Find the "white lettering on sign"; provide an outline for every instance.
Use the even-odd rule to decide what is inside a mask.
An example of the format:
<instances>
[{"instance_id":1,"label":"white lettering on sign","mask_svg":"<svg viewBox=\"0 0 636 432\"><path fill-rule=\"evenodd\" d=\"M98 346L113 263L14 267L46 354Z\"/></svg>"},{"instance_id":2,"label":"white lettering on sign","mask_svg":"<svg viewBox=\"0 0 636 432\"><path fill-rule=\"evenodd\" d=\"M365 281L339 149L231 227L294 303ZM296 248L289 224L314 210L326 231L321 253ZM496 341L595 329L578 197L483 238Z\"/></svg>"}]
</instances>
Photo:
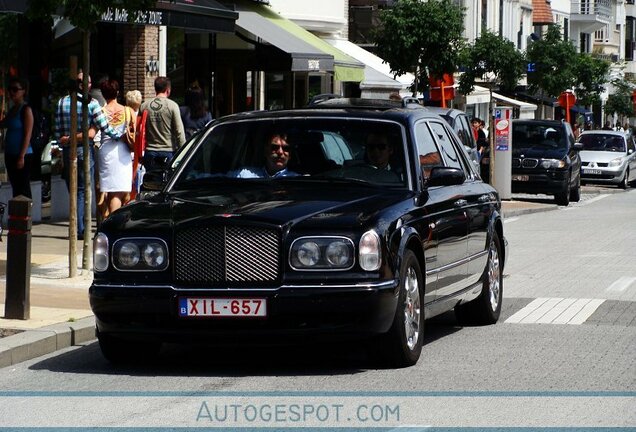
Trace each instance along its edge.
<instances>
[{"instance_id":1,"label":"white lettering on sign","mask_svg":"<svg viewBox=\"0 0 636 432\"><path fill-rule=\"evenodd\" d=\"M126 9L114 8L116 9L108 8L107 11L102 14L101 21L106 22L123 22L121 23L133 22L137 24L152 25L162 25L163 13L159 11L138 11L133 13L132 20L129 20L130 15Z\"/></svg>"},{"instance_id":2,"label":"white lettering on sign","mask_svg":"<svg viewBox=\"0 0 636 432\"><path fill-rule=\"evenodd\" d=\"M308 69L311 70L319 70L320 68L320 61L318 60L308 60Z\"/></svg>"}]
</instances>

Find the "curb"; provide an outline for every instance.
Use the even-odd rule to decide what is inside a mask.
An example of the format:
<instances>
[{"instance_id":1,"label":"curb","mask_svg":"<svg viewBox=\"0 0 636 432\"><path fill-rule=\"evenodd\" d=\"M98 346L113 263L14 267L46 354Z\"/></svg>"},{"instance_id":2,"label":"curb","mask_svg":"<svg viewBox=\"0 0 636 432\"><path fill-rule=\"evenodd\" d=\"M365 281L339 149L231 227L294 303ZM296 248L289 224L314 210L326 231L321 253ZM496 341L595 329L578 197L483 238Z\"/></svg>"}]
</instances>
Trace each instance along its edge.
<instances>
[{"instance_id":1,"label":"curb","mask_svg":"<svg viewBox=\"0 0 636 432\"><path fill-rule=\"evenodd\" d=\"M73 322L55 324L35 330L30 330L0 339L0 368L13 365L28 360L57 351L61 349L91 341L95 339L95 317L86 317Z\"/></svg>"},{"instance_id":2,"label":"curb","mask_svg":"<svg viewBox=\"0 0 636 432\"><path fill-rule=\"evenodd\" d=\"M503 217L504 219L509 218L535 213L542 212L557 210L559 206L555 205L546 205L545 207L531 208L520 209L502 210Z\"/></svg>"}]
</instances>

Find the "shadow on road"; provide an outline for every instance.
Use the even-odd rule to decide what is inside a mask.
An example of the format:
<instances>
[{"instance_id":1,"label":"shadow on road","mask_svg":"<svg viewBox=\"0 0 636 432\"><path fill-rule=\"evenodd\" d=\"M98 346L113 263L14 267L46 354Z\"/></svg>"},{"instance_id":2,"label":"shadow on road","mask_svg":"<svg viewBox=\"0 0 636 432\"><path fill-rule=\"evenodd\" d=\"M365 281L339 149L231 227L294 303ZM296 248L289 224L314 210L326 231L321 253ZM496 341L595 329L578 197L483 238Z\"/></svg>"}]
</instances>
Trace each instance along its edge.
<instances>
[{"instance_id":1,"label":"shadow on road","mask_svg":"<svg viewBox=\"0 0 636 432\"><path fill-rule=\"evenodd\" d=\"M164 344L159 356L148 363L132 365L113 366L102 355L97 342L55 355L32 365L30 369L66 373L147 376L209 376L222 377L269 376L350 375L372 369L386 369L386 365L369 354L365 341L355 339L354 341L334 343L309 343L289 345L269 346L248 345L238 341L233 345L216 346L192 344ZM426 322L425 345L452 334L461 329L450 316L443 316Z\"/></svg>"}]
</instances>

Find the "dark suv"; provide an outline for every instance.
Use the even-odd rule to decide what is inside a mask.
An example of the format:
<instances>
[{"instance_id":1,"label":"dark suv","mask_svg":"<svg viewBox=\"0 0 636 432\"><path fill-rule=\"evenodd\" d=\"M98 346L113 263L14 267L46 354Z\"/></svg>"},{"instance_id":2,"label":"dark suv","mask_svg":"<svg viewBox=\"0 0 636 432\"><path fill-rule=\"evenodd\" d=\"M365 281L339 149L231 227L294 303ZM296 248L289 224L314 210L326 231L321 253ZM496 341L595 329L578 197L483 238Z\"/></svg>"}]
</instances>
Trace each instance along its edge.
<instances>
[{"instance_id":1,"label":"dark suv","mask_svg":"<svg viewBox=\"0 0 636 432\"><path fill-rule=\"evenodd\" d=\"M100 226L94 240L94 279L90 289L90 303L96 318L97 334L102 352L110 361L126 361L138 356L154 356L163 341L225 342L242 349L249 341L279 343L290 338L313 342L317 336L350 339L357 348L363 338L371 341L368 347L398 367L416 364L422 350L424 319L454 309L461 322L491 324L497 321L501 311L506 244L497 190L481 181L455 133L442 118L422 108L354 100L331 99L305 109L240 113L215 120L197 136L163 185L154 185L155 192L112 213Z\"/></svg>"},{"instance_id":2,"label":"dark suv","mask_svg":"<svg viewBox=\"0 0 636 432\"><path fill-rule=\"evenodd\" d=\"M550 120L514 120L512 124L512 193L546 194L554 195L557 204L567 206L570 201L580 201L580 174L581 163L579 152L583 145L576 143L571 127L566 121Z\"/></svg>"}]
</instances>

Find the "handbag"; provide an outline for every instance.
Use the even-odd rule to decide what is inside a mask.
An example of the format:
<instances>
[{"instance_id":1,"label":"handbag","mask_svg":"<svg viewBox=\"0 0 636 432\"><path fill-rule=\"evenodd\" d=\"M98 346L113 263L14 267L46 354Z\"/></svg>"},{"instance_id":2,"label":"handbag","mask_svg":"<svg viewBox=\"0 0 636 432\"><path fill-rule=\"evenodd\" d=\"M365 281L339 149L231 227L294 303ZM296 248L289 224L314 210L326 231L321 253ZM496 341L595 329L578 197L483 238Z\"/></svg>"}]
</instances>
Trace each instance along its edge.
<instances>
[{"instance_id":1,"label":"handbag","mask_svg":"<svg viewBox=\"0 0 636 432\"><path fill-rule=\"evenodd\" d=\"M136 122L132 118L129 107L125 107L125 115L126 127L124 135L122 136L122 140L126 143L131 153L135 148L136 126Z\"/></svg>"}]
</instances>

